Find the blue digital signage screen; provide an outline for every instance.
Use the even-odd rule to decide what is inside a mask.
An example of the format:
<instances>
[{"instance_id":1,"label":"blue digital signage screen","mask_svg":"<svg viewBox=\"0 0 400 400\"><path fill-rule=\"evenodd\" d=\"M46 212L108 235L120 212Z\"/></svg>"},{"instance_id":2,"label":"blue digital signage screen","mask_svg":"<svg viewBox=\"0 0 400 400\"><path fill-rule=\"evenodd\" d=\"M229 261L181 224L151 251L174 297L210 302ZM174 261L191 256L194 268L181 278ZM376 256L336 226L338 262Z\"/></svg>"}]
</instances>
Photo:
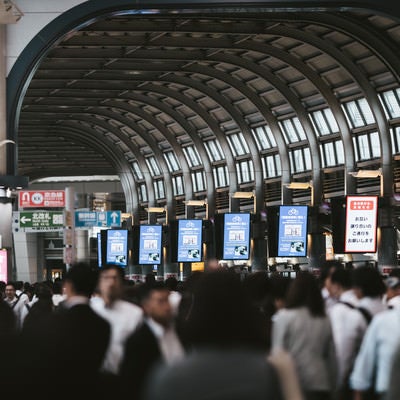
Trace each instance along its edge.
<instances>
[{"instance_id":1,"label":"blue digital signage screen","mask_svg":"<svg viewBox=\"0 0 400 400\"><path fill-rule=\"evenodd\" d=\"M308 210L308 206L299 206L291 205L289 206L280 206L279 217L278 244L278 257L305 257L307 254L307 230Z\"/></svg>"},{"instance_id":2,"label":"blue digital signage screen","mask_svg":"<svg viewBox=\"0 0 400 400\"><path fill-rule=\"evenodd\" d=\"M101 238L101 232L97 233L97 248L98 266L101 267L102 265L102 250L101 243L102 245Z\"/></svg>"},{"instance_id":3,"label":"blue digital signage screen","mask_svg":"<svg viewBox=\"0 0 400 400\"><path fill-rule=\"evenodd\" d=\"M186 220L178 220L178 247L177 254L178 252L177 261L180 262L197 262L201 261L202 255L202 220L197 220L193 219L189 220L185 219Z\"/></svg>"},{"instance_id":4,"label":"blue digital signage screen","mask_svg":"<svg viewBox=\"0 0 400 400\"><path fill-rule=\"evenodd\" d=\"M105 232L107 232L107 236L106 259L106 264L115 264L124 267L128 266L128 231L123 229L110 229Z\"/></svg>"},{"instance_id":5,"label":"blue digital signage screen","mask_svg":"<svg viewBox=\"0 0 400 400\"><path fill-rule=\"evenodd\" d=\"M162 225L140 225L139 238L139 264L146 264L157 265L161 263L162 245Z\"/></svg>"},{"instance_id":6,"label":"blue digital signage screen","mask_svg":"<svg viewBox=\"0 0 400 400\"><path fill-rule=\"evenodd\" d=\"M223 260L248 260L250 257L250 213L226 213L224 216L224 229L223 252Z\"/></svg>"}]
</instances>

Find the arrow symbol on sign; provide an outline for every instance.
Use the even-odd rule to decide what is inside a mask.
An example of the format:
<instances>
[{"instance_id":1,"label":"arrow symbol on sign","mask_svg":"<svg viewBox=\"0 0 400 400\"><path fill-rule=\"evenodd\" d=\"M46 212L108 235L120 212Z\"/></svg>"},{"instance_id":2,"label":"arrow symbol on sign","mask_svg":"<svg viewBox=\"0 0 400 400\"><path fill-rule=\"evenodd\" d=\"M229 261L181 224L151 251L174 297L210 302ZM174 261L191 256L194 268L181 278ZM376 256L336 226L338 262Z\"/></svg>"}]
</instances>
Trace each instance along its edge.
<instances>
[{"instance_id":1,"label":"arrow symbol on sign","mask_svg":"<svg viewBox=\"0 0 400 400\"><path fill-rule=\"evenodd\" d=\"M27 222L31 221L33 219L28 218L24 216L21 218L21 222L24 224Z\"/></svg>"},{"instance_id":2,"label":"arrow symbol on sign","mask_svg":"<svg viewBox=\"0 0 400 400\"><path fill-rule=\"evenodd\" d=\"M116 222L117 216L118 218L118 213L114 212L111 214L112 222L114 225Z\"/></svg>"}]
</instances>

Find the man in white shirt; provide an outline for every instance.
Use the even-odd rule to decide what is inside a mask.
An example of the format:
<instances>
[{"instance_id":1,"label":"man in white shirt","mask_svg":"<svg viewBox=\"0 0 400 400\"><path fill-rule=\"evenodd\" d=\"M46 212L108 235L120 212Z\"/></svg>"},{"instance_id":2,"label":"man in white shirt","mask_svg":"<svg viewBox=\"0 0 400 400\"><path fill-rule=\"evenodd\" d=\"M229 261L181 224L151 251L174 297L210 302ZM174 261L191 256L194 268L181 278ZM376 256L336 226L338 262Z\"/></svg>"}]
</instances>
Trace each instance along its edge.
<instances>
[{"instance_id":1,"label":"man in white shirt","mask_svg":"<svg viewBox=\"0 0 400 400\"><path fill-rule=\"evenodd\" d=\"M351 371L364 334L367 328L367 323L363 315L357 308L359 301L351 288L351 275L350 270L341 269L337 269L330 275L330 295L336 299L336 303L329 309L328 313L331 323L332 331L335 344L338 371L337 374L338 380L337 382L340 393L341 399L351 399L352 395L348 382Z\"/></svg>"},{"instance_id":2,"label":"man in white shirt","mask_svg":"<svg viewBox=\"0 0 400 400\"><path fill-rule=\"evenodd\" d=\"M400 317L398 309L391 309L378 313L372 320L364 336L362 344L354 365L354 368L350 377L350 384L355 392L354 400L363 399L365 391L372 390L377 394L379 399L384 399L389 388L390 376L395 353L399 345L400 329Z\"/></svg>"},{"instance_id":3,"label":"man in white shirt","mask_svg":"<svg viewBox=\"0 0 400 400\"><path fill-rule=\"evenodd\" d=\"M109 345L103 364L103 371L116 375L119 373L119 369L123 354L125 342L127 338L143 321L143 312L140 307L121 298L123 293L124 283L124 273L122 268L116 265L107 265L100 270L97 292L98 296L91 297L91 308L111 324L111 339Z\"/></svg>"},{"instance_id":4,"label":"man in white shirt","mask_svg":"<svg viewBox=\"0 0 400 400\"><path fill-rule=\"evenodd\" d=\"M384 304L389 308L399 308L400 306L400 278L396 276L390 276L385 280L385 284L387 289L386 293L384 297Z\"/></svg>"},{"instance_id":5,"label":"man in white shirt","mask_svg":"<svg viewBox=\"0 0 400 400\"><path fill-rule=\"evenodd\" d=\"M21 328L22 324L22 311L25 306L25 304L22 298L21 298L16 295L16 291L15 284L12 282L8 282L5 288L5 297L4 301L11 307L16 317L17 323L18 328Z\"/></svg>"}]
</instances>

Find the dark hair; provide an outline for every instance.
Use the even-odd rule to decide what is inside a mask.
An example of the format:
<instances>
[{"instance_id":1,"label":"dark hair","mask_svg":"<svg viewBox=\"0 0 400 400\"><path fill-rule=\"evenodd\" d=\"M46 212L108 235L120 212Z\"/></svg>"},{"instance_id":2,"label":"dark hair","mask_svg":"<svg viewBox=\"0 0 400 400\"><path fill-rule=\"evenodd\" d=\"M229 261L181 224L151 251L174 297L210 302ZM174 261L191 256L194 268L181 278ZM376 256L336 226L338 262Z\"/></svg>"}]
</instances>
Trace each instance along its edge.
<instances>
[{"instance_id":1,"label":"dark hair","mask_svg":"<svg viewBox=\"0 0 400 400\"><path fill-rule=\"evenodd\" d=\"M124 270L121 266L114 264L107 264L105 265L99 269L99 274L101 275L104 271L113 270L117 271L118 274L121 280L124 281L125 279L125 274Z\"/></svg>"},{"instance_id":2,"label":"dark hair","mask_svg":"<svg viewBox=\"0 0 400 400\"><path fill-rule=\"evenodd\" d=\"M141 304L148 299L151 295L153 291L158 291L169 290L165 283L161 281L155 281L151 283L145 283L140 286L138 290L138 296L140 304Z\"/></svg>"},{"instance_id":3,"label":"dark hair","mask_svg":"<svg viewBox=\"0 0 400 400\"><path fill-rule=\"evenodd\" d=\"M312 315L317 317L321 316L325 316L325 308L323 298L317 280L314 275L306 271L300 271L292 282L288 290L286 301L286 308L293 309L293 308L306 307Z\"/></svg>"},{"instance_id":4,"label":"dark hair","mask_svg":"<svg viewBox=\"0 0 400 400\"><path fill-rule=\"evenodd\" d=\"M270 291L270 284L268 274L266 271L260 271L248 275L244 278L242 283L244 291L249 297L252 302L259 303L265 300L268 295L269 295Z\"/></svg>"},{"instance_id":5,"label":"dark hair","mask_svg":"<svg viewBox=\"0 0 400 400\"><path fill-rule=\"evenodd\" d=\"M218 271L205 272L194 283L190 307L186 309L187 315L181 330L182 340L188 348L204 347L233 348L242 347L264 349L266 345L264 333L261 329L254 309L244 291L239 276L227 271L222 270Z\"/></svg>"},{"instance_id":6,"label":"dark hair","mask_svg":"<svg viewBox=\"0 0 400 400\"><path fill-rule=\"evenodd\" d=\"M372 267L366 266L355 268L352 272L352 285L353 287L361 289L363 296L374 297L381 296L386 292L386 288L382 278L378 270Z\"/></svg>"},{"instance_id":7,"label":"dark hair","mask_svg":"<svg viewBox=\"0 0 400 400\"><path fill-rule=\"evenodd\" d=\"M351 277L351 273L350 270L344 269L336 269L332 274L330 278L332 283L334 283L338 284L344 288L346 289L350 289L352 285Z\"/></svg>"},{"instance_id":8,"label":"dark hair","mask_svg":"<svg viewBox=\"0 0 400 400\"><path fill-rule=\"evenodd\" d=\"M320 271L320 275L319 280L321 285L323 285L326 279L331 275L333 271L340 269L344 269L343 265L340 261L336 260L326 260L321 266Z\"/></svg>"},{"instance_id":9,"label":"dark hair","mask_svg":"<svg viewBox=\"0 0 400 400\"><path fill-rule=\"evenodd\" d=\"M170 290L175 291L177 290L178 282L178 281L174 276L170 276L165 280L165 284Z\"/></svg>"},{"instance_id":10,"label":"dark hair","mask_svg":"<svg viewBox=\"0 0 400 400\"><path fill-rule=\"evenodd\" d=\"M285 299L287 295L289 287L293 280L289 277L283 276L279 274L273 274L270 278L270 285L271 295L273 299Z\"/></svg>"},{"instance_id":11,"label":"dark hair","mask_svg":"<svg viewBox=\"0 0 400 400\"><path fill-rule=\"evenodd\" d=\"M88 263L80 262L79 263L72 265L66 273L65 276L65 281L70 282L73 286L76 293L83 296L90 297L94 291L97 283L97 275L94 270L92 270Z\"/></svg>"}]
</instances>

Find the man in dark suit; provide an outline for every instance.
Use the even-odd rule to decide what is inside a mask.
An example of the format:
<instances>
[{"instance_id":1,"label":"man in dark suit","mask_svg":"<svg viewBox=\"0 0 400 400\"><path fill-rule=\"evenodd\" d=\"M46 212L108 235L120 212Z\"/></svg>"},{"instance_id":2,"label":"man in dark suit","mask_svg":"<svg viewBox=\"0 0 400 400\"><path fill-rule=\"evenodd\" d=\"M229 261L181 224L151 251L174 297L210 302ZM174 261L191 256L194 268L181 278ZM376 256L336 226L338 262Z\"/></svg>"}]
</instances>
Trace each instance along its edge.
<instances>
[{"instance_id":1,"label":"man in dark suit","mask_svg":"<svg viewBox=\"0 0 400 400\"><path fill-rule=\"evenodd\" d=\"M97 283L96 273L85 263L79 263L72 266L67 272L64 279L64 291L66 295L66 300L60 304L57 310L52 312L40 325L35 328L36 332L26 332L24 346L36 364L29 367L30 381L34 384L45 381L47 385L63 385L63 394L74 394L78 390L90 389L91 393L104 383L99 371L103 361L110 338L110 324L95 313L89 305L89 299Z\"/></svg>"},{"instance_id":2,"label":"man in dark suit","mask_svg":"<svg viewBox=\"0 0 400 400\"><path fill-rule=\"evenodd\" d=\"M64 289L66 300L54 315L54 322L56 333L59 338L61 348L57 358L62 365L65 375L69 377L72 382L81 383L97 377L109 343L111 331L109 323L92 310L89 304L89 299L97 285L97 274L86 264L80 263L72 266L67 272L64 281Z\"/></svg>"},{"instance_id":3,"label":"man in dark suit","mask_svg":"<svg viewBox=\"0 0 400 400\"><path fill-rule=\"evenodd\" d=\"M169 300L169 290L163 282L145 283L141 289L140 304L143 309L145 317L144 323L128 338L125 345L124 354L120 370L120 376L125 390L136 399L140 398L142 389L151 371L158 365L163 363L170 364L179 359L183 356L183 349L173 326L173 310Z\"/></svg>"}]
</instances>

